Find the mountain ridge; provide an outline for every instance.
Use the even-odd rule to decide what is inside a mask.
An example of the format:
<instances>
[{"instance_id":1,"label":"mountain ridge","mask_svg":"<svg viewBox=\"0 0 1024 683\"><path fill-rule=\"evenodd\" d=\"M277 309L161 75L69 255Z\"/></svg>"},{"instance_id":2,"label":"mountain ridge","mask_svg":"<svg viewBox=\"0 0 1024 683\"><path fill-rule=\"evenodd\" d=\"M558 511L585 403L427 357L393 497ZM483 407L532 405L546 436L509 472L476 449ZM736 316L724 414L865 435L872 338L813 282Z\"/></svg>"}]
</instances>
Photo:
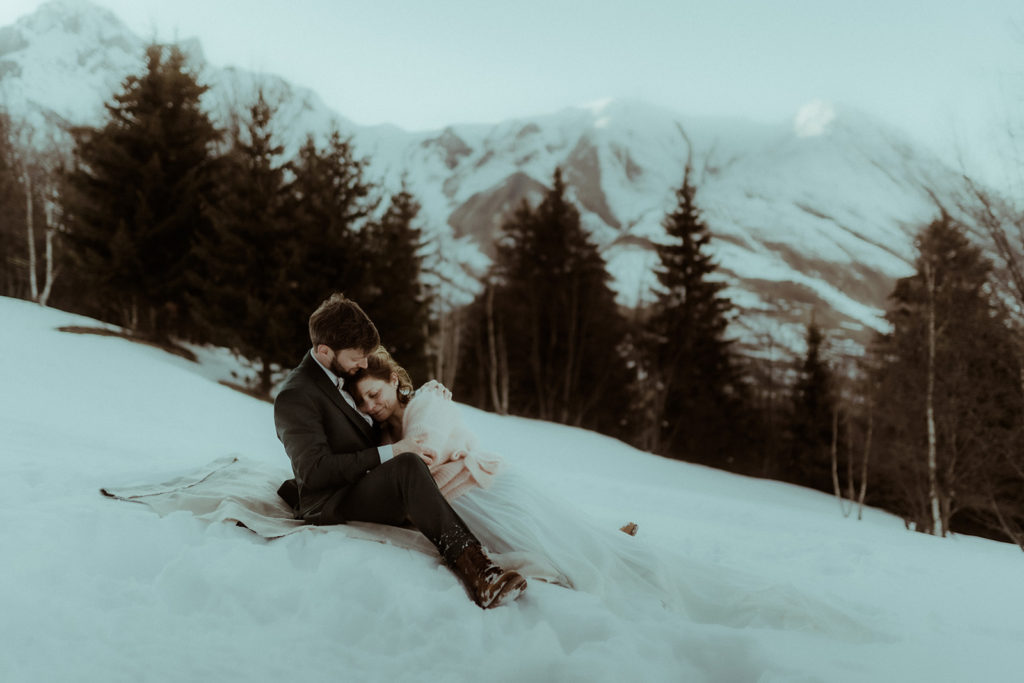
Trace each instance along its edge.
<instances>
[{"instance_id":1,"label":"mountain ridge","mask_svg":"<svg viewBox=\"0 0 1024 683\"><path fill-rule=\"evenodd\" d=\"M211 86L203 101L216 121L223 123L254 100L258 87L278 106L277 127L288 150L293 152L309 134L322 138L333 124L351 137L358 153L369 158L368 174L390 192L405 181L422 205L421 222L437 243L435 258L455 285L446 295L452 305L465 302L476 291L503 217L523 200L536 202L559 166L584 224L603 252L622 303L633 306L651 299L656 259L653 246L666 238L661 223L690 159L698 185L697 201L714 236L712 250L738 310L731 332L749 347L769 333L780 346L797 351L803 344L803 326L812 316L853 354L887 324L881 316L894 279L912 273L913 235L939 212L938 200L953 207L968 194L958 174L900 132L855 109L822 102L807 103L789 125L681 115L666 108L631 99L612 99L492 124L456 124L426 131L406 131L391 125L359 126L330 109L316 93L275 76L208 64L197 41L190 40L185 49L202 82ZM0 93L12 114L53 138L62 125L102 125L104 105L128 74L141 72L144 43L110 12L85 0L54 0L0 31Z\"/></svg>"}]
</instances>

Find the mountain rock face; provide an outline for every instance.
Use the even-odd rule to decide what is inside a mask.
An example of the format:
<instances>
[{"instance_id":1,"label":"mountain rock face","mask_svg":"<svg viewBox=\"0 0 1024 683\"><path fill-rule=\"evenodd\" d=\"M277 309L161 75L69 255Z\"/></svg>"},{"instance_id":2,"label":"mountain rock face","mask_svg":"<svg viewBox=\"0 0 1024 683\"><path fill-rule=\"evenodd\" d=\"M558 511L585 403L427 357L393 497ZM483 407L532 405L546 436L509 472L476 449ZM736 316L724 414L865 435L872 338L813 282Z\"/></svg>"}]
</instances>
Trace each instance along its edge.
<instances>
[{"instance_id":1,"label":"mountain rock face","mask_svg":"<svg viewBox=\"0 0 1024 683\"><path fill-rule=\"evenodd\" d=\"M316 94L274 76L208 65L197 42L182 43L201 81L211 86L203 102L222 126L248 107L259 87L276 106L281 141L293 152L309 134L320 140L333 124L352 137L358 151L370 159L369 174L387 190L396 190L404 181L422 203L422 226L434 239L431 254L451 303L465 302L477 289L476 280L485 270L503 219L524 201L536 204L559 166L585 225L601 248L624 305L650 300L656 262L653 245L666 238L660 221L671 208L689 158L698 186L697 200L715 237L712 247L738 313L732 331L749 350L771 348L801 349L804 325L814 316L841 351L857 352L875 331L886 328L881 315L895 279L912 273L914 234L939 213L939 201L950 207L966 194L959 175L906 136L858 112L818 102L805 106L788 125L764 125L737 120L692 118L640 102L615 100L492 125L457 125L440 131L410 132L391 126L358 127L329 109ZM103 125L105 103L129 73L140 73L145 43L111 13L84 0L56 0L0 31L0 98L15 120L27 123L24 139L38 146L68 144L67 125Z\"/></svg>"}]
</instances>

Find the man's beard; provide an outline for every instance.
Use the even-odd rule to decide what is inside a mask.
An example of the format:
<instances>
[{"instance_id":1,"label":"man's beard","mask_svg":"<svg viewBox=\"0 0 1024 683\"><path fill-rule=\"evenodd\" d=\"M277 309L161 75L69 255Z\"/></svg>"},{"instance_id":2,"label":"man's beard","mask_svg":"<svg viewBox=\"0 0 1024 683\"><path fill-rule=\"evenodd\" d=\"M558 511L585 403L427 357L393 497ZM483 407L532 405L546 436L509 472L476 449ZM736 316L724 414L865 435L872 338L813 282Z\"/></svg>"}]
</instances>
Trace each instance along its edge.
<instances>
[{"instance_id":1,"label":"man's beard","mask_svg":"<svg viewBox=\"0 0 1024 683\"><path fill-rule=\"evenodd\" d=\"M359 369L358 365L350 371L346 371L341 365L336 356L331 360L330 369L334 375L342 379L354 375Z\"/></svg>"}]
</instances>

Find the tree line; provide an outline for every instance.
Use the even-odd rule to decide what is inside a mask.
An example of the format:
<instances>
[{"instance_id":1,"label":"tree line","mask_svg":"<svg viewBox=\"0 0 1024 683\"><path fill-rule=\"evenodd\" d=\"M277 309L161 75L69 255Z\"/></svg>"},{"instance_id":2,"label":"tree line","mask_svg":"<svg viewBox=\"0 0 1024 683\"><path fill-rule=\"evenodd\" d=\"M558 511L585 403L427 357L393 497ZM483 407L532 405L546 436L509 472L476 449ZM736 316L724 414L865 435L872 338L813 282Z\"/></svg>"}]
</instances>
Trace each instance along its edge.
<instances>
[{"instance_id":1,"label":"tree line","mask_svg":"<svg viewBox=\"0 0 1024 683\"><path fill-rule=\"evenodd\" d=\"M7 116L0 117L0 293L83 313L122 326L133 335L159 342L185 341L229 347L254 365L254 390L265 395L309 347L304 322L313 306L332 291L342 291L362 304L381 330L384 342L418 383L434 375L453 388L460 400L486 409L593 429L667 456L833 492L845 514L866 503L891 510L922 532L970 531L1024 544L1024 378L1019 297L1004 277L1021 243L1006 239L998 269L968 237L965 228L944 209L918 234L915 274L896 282L888 308L889 333L879 334L863 357L841 366L828 352L828 339L812 319L806 329L806 353L783 373L739 352L727 331L735 313L710 253L711 232L701 216L692 164L688 162L672 208L664 217L665 239L656 246L658 289L652 303L627 309L617 303L600 250L587 233L558 168L538 205L523 204L504 220L493 263L471 304L447 309L428 285L418 201L406 188L388 195L367 176L368 162L336 128L320 142L311 134L290 158L275 133L275 107L260 94L224 128L216 127L199 102L205 89L175 46L151 45L141 74L126 77L101 126L72 129L73 154L31 150ZM992 235L1005 235L1005 215L979 193Z\"/></svg>"},{"instance_id":2,"label":"tree line","mask_svg":"<svg viewBox=\"0 0 1024 683\"><path fill-rule=\"evenodd\" d=\"M216 127L199 101L206 88L188 68L184 54L175 46L152 45L146 50L144 72L127 77L107 108L104 126L72 128L73 154L52 172L53 199L27 186L18 172L3 174L4 294L42 301L126 327L134 335L160 343L175 339L229 347L255 364L259 392L268 393L277 369L293 364L310 343L303 324L315 302L340 289L373 310L382 327L396 331L388 337L391 350L420 374L427 370L423 345L430 294L420 283L420 230L413 224L420 207L406 190L386 195L366 177L367 160L358 157L350 140L335 128L319 143L311 133L292 158L287 158L274 130L275 107L260 94L224 129ZM18 227L52 203L56 209L47 213L46 236L59 236L49 293L45 300L26 284L26 261L38 271L39 236L29 240ZM30 153L8 145L5 167Z\"/></svg>"}]
</instances>

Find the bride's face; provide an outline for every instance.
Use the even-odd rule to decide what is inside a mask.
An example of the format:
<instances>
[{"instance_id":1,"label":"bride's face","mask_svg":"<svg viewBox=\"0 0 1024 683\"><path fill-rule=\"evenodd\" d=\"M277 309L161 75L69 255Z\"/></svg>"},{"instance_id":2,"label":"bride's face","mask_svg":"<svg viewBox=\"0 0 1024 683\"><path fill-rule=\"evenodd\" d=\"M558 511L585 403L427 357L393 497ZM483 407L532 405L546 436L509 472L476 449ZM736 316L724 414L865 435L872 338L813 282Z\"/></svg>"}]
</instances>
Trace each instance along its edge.
<instances>
[{"instance_id":1,"label":"bride's face","mask_svg":"<svg viewBox=\"0 0 1024 683\"><path fill-rule=\"evenodd\" d=\"M369 415L377 422L383 422L393 415L398 404L397 388L398 384L398 377L392 374L390 381L368 376L360 379L356 386L358 406L364 412Z\"/></svg>"}]
</instances>

